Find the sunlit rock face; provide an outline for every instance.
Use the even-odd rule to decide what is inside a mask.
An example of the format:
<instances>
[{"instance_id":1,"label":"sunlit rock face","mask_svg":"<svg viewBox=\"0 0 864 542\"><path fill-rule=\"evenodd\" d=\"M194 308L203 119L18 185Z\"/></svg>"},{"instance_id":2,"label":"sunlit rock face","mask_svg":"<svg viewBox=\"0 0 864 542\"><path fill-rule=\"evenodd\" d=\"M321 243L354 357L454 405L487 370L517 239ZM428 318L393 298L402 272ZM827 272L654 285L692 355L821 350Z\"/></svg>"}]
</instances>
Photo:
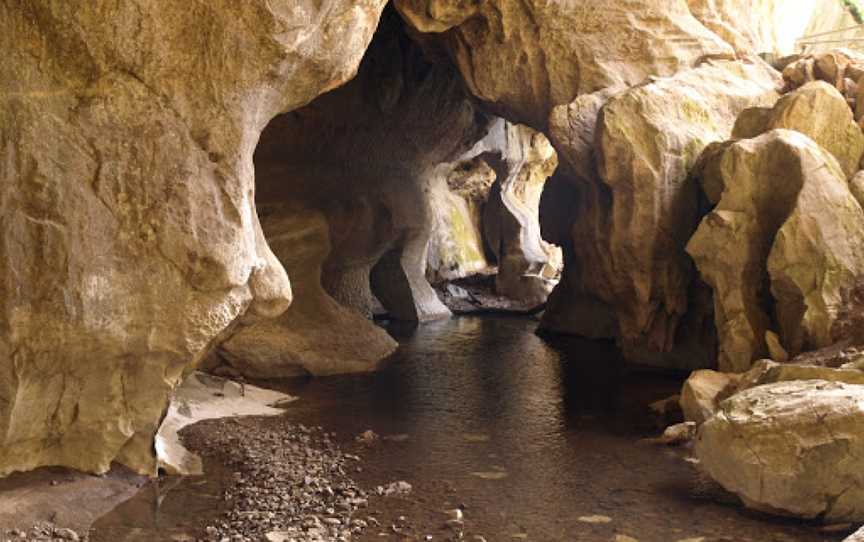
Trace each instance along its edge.
<instances>
[{"instance_id":1,"label":"sunlit rock face","mask_svg":"<svg viewBox=\"0 0 864 542\"><path fill-rule=\"evenodd\" d=\"M468 2L460 0L396 0L395 6L410 25L442 45L458 67L470 91L491 109L509 120L544 129L553 106L570 103L576 96L607 87L640 84L648 75L671 75L706 54L733 53L732 47L694 18L685 0L633 0L561 2L492 0L485 2Z\"/></svg>"},{"instance_id":2,"label":"sunlit rock face","mask_svg":"<svg viewBox=\"0 0 864 542\"><path fill-rule=\"evenodd\" d=\"M491 266L482 234L482 211L488 200L490 191L496 180L496 173L483 157L469 151L469 155L458 161L438 166L430 182L429 199L432 210L432 224L427 252L427 276L432 283L436 283L464 278L474 274L489 271Z\"/></svg>"},{"instance_id":3,"label":"sunlit rock face","mask_svg":"<svg viewBox=\"0 0 864 542\"><path fill-rule=\"evenodd\" d=\"M539 224L539 200L546 182L558 166L557 155L545 135L523 125L516 125L499 118L492 123L485 137L455 163L442 164L433 175L429 193L433 206L433 233L429 247L428 274L434 280L458 278L470 275L473 266L475 271L487 270L494 264L497 270L495 284L496 293L528 307L545 303L560 270L561 256L560 249L542 239Z\"/></svg>"},{"instance_id":4,"label":"sunlit rock face","mask_svg":"<svg viewBox=\"0 0 864 542\"><path fill-rule=\"evenodd\" d=\"M484 210L484 232L486 241L497 263L496 289L499 294L529 305L538 305L545 302L554 284L553 280L558 274L562 264L560 250L542 239L539 224L539 206L541 194L547 180L554 172L558 165L557 155L545 135L523 125L513 125L508 123L499 141L503 160L498 167L499 177L490 194L489 202Z\"/></svg>"},{"instance_id":5,"label":"sunlit rock face","mask_svg":"<svg viewBox=\"0 0 864 542\"><path fill-rule=\"evenodd\" d=\"M818 518L827 522L864 521L864 481L860 464L864 446L860 429L864 410L864 386L819 380L797 380L765 384L749 389L720 403L717 413L702 426L695 447L695 454L702 469L729 491L738 495L747 506L764 512L808 518Z\"/></svg>"},{"instance_id":6,"label":"sunlit rock face","mask_svg":"<svg viewBox=\"0 0 864 542\"><path fill-rule=\"evenodd\" d=\"M739 52L786 54L794 52L795 40L802 36L808 23L815 13L825 8L824 4L832 3L838 5L842 3L834 0L823 1L817 0L687 0L692 14L705 26L731 45Z\"/></svg>"},{"instance_id":7,"label":"sunlit rock face","mask_svg":"<svg viewBox=\"0 0 864 542\"><path fill-rule=\"evenodd\" d=\"M828 346L838 341L851 338L857 327L851 314L864 272L864 261L857 248L864 240L864 212L852 193L837 159L800 132L778 129L756 138L735 143L716 158L723 187L722 196L713 211L703 220L687 247L705 281L714 289L715 314L720 340L719 366L723 371L746 371L753 361L767 355L766 332L773 328L779 333L783 347L791 354Z\"/></svg>"},{"instance_id":8,"label":"sunlit rock face","mask_svg":"<svg viewBox=\"0 0 864 542\"><path fill-rule=\"evenodd\" d=\"M566 219L565 225L543 224L547 230L556 231L566 245L564 278L554 293L542 324L548 329L594 337L616 337L631 358L648 363L686 367L713 365L713 330L710 312L710 294L699 284L684 248L700 217L700 188L690 175L703 149L710 143L728 138L739 112L749 107L772 104L778 99L779 74L757 59L746 61L711 61L668 78L657 79L625 91L605 91L578 98L573 104L555 109L550 118L550 132L565 166L561 181L571 184L562 197L570 201L570 213L550 212L547 221Z\"/></svg>"},{"instance_id":9,"label":"sunlit rock face","mask_svg":"<svg viewBox=\"0 0 864 542\"><path fill-rule=\"evenodd\" d=\"M265 243L255 212L252 154L261 131L273 115L301 106L352 77L377 24L384 0L213 2L195 7L170 1L72 3L35 0L0 5L0 97L0 151L3 165L0 169L0 474L47 465L61 465L103 473L113 459L144 473L154 471L153 436L172 388L238 316L273 317L285 310L292 298L286 273Z\"/></svg>"}]
</instances>

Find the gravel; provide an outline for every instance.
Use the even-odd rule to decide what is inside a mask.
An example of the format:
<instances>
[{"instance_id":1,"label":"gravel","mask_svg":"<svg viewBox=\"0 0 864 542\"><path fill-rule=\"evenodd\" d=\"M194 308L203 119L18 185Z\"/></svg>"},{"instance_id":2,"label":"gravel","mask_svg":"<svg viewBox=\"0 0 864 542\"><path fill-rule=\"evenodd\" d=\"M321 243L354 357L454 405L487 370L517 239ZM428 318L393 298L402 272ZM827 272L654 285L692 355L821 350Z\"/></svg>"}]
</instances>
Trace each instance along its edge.
<instances>
[{"instance_id":1,"label":"gravel","mask_svg":"<svg viewBox=\"0 0 864 542\"><path fill-rule=\"evenodd\" d=\"M224 542L269 540L274 541L346 541L367 527L376 525L377 521L364 512L369 503L367 493L358 487L349 474L358 470L358 457L344 454L335 442L335 434L325 432L321 427L307 427L301 424L292 424L283 419L260 420L239 418L205 421L183 430L183 439L187 446L208 459L217 461L227 467L231 473L224 496L227 509L221 518L206 527L203 537L206 541Z\"/></svg>"}]
</instances>

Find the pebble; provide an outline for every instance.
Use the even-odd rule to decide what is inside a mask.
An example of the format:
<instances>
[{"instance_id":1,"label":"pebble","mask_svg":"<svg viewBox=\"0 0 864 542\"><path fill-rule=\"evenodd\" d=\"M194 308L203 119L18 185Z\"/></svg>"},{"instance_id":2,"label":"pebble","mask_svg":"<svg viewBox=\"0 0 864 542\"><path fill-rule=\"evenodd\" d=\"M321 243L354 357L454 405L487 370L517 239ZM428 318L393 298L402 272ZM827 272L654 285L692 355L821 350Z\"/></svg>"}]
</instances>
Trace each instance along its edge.
<instances>
[{"instance_id":1,"label":"pebble","mask_svg":"<svg viewBox=\"0 0 864 542\"><path fill-rule=\"evenodd\" d=\"M603 524L612 522L612 518L607 516L599 515L589 515L587 516L582 516L578 517L578 521L585 523L594 524Z\"/></svg>"},{"instance_id":2,"label":"pebble","mask_svg":"<svg viewBox=\"0 0 864 542\"><path fill-rule=\"evenodd\" d=\"M188 447L207 458L225 465L232 474L222 498L228 506L223 516L206 527L202 540L209 542L229 542L259 540L275 542L311 542L348 540L372 523L372 517L365 520L353 519L368 504L368 495L347 474L361 458L357 456L347 457L333 440L333 435L318 427L291 424L287 420L275 419L266 423L245 423L238 419L220 419L207 421L188 428L184 438Z\"/></svg>"}]
</instances>

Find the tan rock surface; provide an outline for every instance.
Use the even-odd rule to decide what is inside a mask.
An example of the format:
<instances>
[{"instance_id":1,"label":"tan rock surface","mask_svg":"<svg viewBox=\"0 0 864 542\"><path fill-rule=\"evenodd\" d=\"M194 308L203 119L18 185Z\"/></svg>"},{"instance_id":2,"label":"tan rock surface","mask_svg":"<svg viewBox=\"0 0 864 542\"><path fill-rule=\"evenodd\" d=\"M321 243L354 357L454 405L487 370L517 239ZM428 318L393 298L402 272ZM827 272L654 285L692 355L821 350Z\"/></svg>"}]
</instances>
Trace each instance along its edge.
<instances>
[{"instance_id":1,"label":"tan rock surface","mask_svg":"<svg viewBox=\"0 0 864 542\"><path fill-rule=\"evenodd\" d=\"M786 95L777 102L767 123L767 130L781 128L795 130L808 136L834 155L848 178L859 170L859 163L864 152L864 136L860 127L855 123L852 112L842 94L831 85L822 81L813 81Z\"/></svg>"},{"instance_id":2,"label":"tan rock surface","mask_svg":"<svg viewBox=\"0 0 864 542\"><path fill-rule=\"evenodd\" d=\"M542 240L539 224L539 208L541 193L547 180L558 166L558 158L548 139L542 134L526 126L506 123L500 148L499 178L494 185L484 211L483 222L485 239L498 264L496 283L496 293L529 305L538 305L545 302L554 284L550 279L558 274L561 260L560 249Z\"/></svg>"},{"instance_id":3,"label":"tan rock surface","mask_svg":"<svg viewBox=\"0 0 864 542\"><path fill-rule=\"evenodd\" d=\"M747 506L762 511L835 522L864 520L864 473L860 463L864 453L864 438L860 429L864 415L864 386L814 380L773 383L752 388L723 401L714 417L701 426L694 451L702 469L725 488L741 497Z\"/></svg>"},{"instance_id":4,"label":"tan rock surface","mask_svg":"<svg viewBox=\"0 0 864 542\"><path fill-rule=\"evenodd\" d=\"M720 169L725 189L719 203L711 213L704 218L687 246L687 251L693 258L703 279L714 289L715 315L720 342L719 369L728 372L745 372L754 360L768 355L765 334L771 324L764 301L769 294L763 286L768 280L766 267L775 234L794 211L801 189L806 185L834 187L827 190L843 190L844 176L833 157L804 135L789 130L775 130L757 138L738 142L728 148L721 158Z\"/></svg>"},{"instance_id":5,"label":"tan rock surface","mask_svg":"<svg viewBox=\"0 0 864 542\"><path fill-rule=\"evenodd\" d=\"M549 114L555 106L572 102L576 96L612 86L629 86L640 83L649 75L671 75L706 54L732 54L732 48L698 22L692 15L685 0L618 0L602 2L562 2L493 0L478 3L459 0L396 0L395 6L406 20L421 32L436 34L459 68L471 92L509 120L543 129Z\"/></svg>"},{"instance_id":6,"label":"tan rock surface","mask_svg":"<svg viewBox=\"0 0 864 542\"><path fill-rule=\"evenodd\" d=\"M687 0L690 9L696 19L731 45L738 51L756 53L783 53L791 49L793 40L803 34L804 26L816 6L814 0Z\"/></svg>"},{"instance_id":7,"label":"tan rock surface","mask_svg":"<svg viewBox=\"0 0 864 542\"><path fill-rule=\"evenodd\" d=\"M382 329L360 314L339 304L326 293L321 284L321 272L323 263L330 253L329 226L322 212L277 206L261 208L262 223L266 237L275 254L293 279L295 295L293 303L286 312L277 318L251 323L242 322L219 347L218 353L244 375L253 378L281 378L302 375L328 375L353 372L366 372L376 369L384 358L396 349L397 343Z\"/></svg>"},{"instance_id":8,"label":"tan rock surface","mask_svg":"<svg viewBox=\"0 0 864 542\"><path fill-rule=\"evenodd\" d=\"M678 322L688 309L688 288L692 279L691 267L682 250L697 221L698 186L687 175L703 149L711 142L727 138L739 112L747 107L774 103L776 76L766 64L758 62L709 62L694 69L632 89L612 99L603 109L599 123L597 139L599 174L611 197L608 240L608 246L582 253L581 232L574 232L574 252L585 262L594 252L604 256L610 263L587 265L583 279L585 288L616 308L622 341L644 342L656 351L665 352L674 348Z\"/></svg>"},{"instance_id":9,"label":"tan rock surface","mask_svg":"<svg viewBox=\"0 0 864 542\"><path fill-rule=\"evenodd\" d=\"M748 372L742 374L737 386L737 391L741 391L761 385L779 382L802 380L820 380L858 385L864 385L864 371L857 369L834 368L793 363L779 363L768 360L758 360Z\"/></svg>"},{"instance_id":10,"label":"tan rock surface","mask_svg":"<svg viewBox=\"0 0 864 542\"><path fill-rule=\"evenodd\" d=\"M801 351L822 348L848 338L855 333L856 305L857 292L864 284L864 212L851 192L843 174L829 160L824 174L815 176L801 187L794 209L776 234L767 264L771 282L771 293L776 302L774 311L783 345L793 356Z\"/></svg>"},{"instance_id":11,"label":"tan rock surface","mask_svg":"<svg viewBox=\"0 0 864 542\"><path fill-rule=\"evenodd\" d=\"M488 269L490 265L486 258L482 230L482 212L497 174L481 156L470 159L441 165L433 175L428 195L432 209L432 229L427 250L427 275L433 283L448 280L463 278Z\"/></svg>"},{"instance_id":12,"label":"tan rock surface","mask_svg":"<svg viewBox=\"0 0 864 542\"><path fill-rule=\"evenodd\" d=\"M723 399L731 393L735 387L737 379L735 375L709 370L697 370L690 375L683 385L679 401L686 420L700 425L712 417L716 410L718 401Z\"/></svg>"},{"instance_id":13,"label":"tan rock surface","mask_svg":"<svg viewBox=\"0 0 864 542\"><path fill-rule=\"evenodd\" d=\"M142 472L154 473L153 437L171 391L185 370L202 358L217 337L240 315L276 316L287 307L291 295L287 277L262 238L253 202L252 152L262 128L277 113L295 108L352 77L377 22L384 0L216 3L194 11L177 2L123 3L96 1L80 4L46 1L0 4L0 97L0 138L5 167L0 168L0 474L49 464L103 473L114 459Z\"/></svg>"}]
</instances>

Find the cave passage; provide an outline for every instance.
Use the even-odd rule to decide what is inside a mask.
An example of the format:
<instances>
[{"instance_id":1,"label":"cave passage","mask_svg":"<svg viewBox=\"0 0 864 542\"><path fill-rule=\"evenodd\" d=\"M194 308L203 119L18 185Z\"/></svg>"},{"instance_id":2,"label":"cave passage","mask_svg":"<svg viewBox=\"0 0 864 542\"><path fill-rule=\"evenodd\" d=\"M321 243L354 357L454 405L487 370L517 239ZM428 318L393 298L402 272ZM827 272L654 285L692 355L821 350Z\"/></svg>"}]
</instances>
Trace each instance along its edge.
<instances>
[{"instance_id":1,"label":"cave passage","mask_svg":"<svg viewBox=\"0 0 864 542\"><path fill-rule=\"evenodd\" d=\"M861 425L864 394L864 56L848 49L823 52L804 39L806 7L782 14L784 2L679 1L559 2L376 0L248 1L185 9L143 10L96 0L77 11L54 1L0 2L2 43L22 69L0 66L0 99L2 156L0 221L0 540L276 542L583 540L589 542L837 542L864 517ZM857 1L808 0L810 38L861 32ZM130 27L142 51L129 46Z\"/></svg>"}]
</instances>

